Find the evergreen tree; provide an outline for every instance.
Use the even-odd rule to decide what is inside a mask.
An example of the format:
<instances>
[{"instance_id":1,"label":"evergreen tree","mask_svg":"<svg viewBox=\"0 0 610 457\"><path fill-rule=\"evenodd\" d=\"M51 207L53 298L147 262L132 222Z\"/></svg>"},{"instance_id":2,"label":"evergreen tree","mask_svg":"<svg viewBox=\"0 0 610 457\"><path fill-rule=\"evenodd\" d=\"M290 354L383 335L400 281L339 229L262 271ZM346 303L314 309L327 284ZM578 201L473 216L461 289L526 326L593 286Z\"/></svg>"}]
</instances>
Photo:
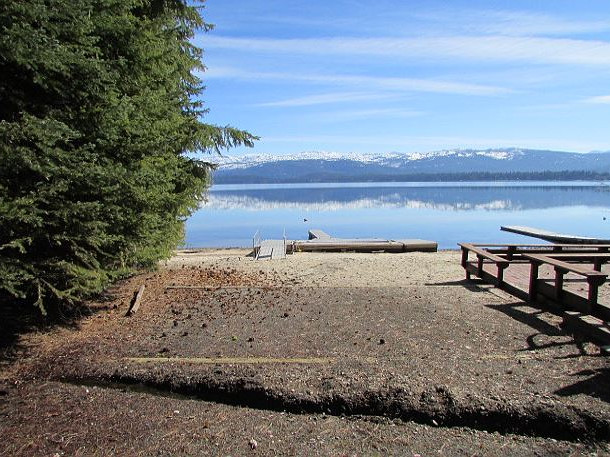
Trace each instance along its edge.
<instances>
[{"instance_id":1,"label":"evergreen tree","mask_svg":"<svg viewBox=\"0 0 610 457\"><path fill-rule=\"evenodd\" d=\"M210 163L192 158L190 152L215 152L238 145L251 146L257 138L242 130L205 124L200 120L206 111L198 99L204 87L196 72L203 71L202 51L190 42L196 30L210 30L200 15L203 5L184 0L21 0L0 3L0 217L0 294L36 304L43 311L51 303L67 304L103 289L109 282L137 267L150 267L169 254L183 238L184 220L195 210L209 183Z\"/></svg>"}]
</instances>

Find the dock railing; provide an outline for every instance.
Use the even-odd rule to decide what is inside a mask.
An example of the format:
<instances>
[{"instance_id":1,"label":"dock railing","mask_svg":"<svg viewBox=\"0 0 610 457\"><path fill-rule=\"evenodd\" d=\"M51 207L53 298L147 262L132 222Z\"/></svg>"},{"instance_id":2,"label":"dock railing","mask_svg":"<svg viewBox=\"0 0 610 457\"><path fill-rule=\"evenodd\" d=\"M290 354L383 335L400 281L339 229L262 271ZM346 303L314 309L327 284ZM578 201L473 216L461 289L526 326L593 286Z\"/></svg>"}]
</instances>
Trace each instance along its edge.
<instances>
[{"instance_id":1,"label":"dock railing","mask_svg":"<svg viewBox=\"0 0 610 457\"><path fill-rule=\"evenodd\" d=\"M261 235L259 230L257 230L254 235L253 238L253 260L257 260L261 245Z\"/></svg>"},{"instance_id":2,"label":"dock railing","mask_svg":"<svg viewBox=\"0 0 610 457\"><path fill-rule=\"evenodd\" d=\"M285 255L287 251L286 252L287 243L286 230L284 227L283 232L283 243L284 255Z\"/></svg>"}]
</instances>

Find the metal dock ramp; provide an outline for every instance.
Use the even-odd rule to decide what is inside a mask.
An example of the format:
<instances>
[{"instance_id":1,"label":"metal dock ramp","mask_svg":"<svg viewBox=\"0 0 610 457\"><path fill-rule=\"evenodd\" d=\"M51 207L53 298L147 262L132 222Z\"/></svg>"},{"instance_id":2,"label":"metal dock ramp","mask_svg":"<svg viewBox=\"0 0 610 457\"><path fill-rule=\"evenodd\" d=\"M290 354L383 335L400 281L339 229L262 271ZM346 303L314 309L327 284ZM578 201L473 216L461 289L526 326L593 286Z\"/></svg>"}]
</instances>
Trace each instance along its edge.
<instances>
[{"instance_id":1,"label":"metal dock ramp","mask_svg":"<svg viewBox=\"0 0 610 457\"><path fill-rule=\"evenodd\" d=\"M255 260L269 260L286 259L286 238L284 233L284 239L280 240L262 240L259 231L257 231L253 238L253 255Z\"/></svg>"}]
</instances>

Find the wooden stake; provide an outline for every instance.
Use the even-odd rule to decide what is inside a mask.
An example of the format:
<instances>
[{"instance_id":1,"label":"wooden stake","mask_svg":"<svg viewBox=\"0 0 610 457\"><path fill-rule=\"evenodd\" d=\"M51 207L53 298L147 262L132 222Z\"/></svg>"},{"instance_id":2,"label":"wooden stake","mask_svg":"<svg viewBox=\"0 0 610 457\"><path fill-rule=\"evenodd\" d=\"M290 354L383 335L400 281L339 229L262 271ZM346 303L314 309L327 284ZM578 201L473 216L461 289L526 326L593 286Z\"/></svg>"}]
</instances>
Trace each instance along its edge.
<instances>
[{"instance_id":1,"label":"wooden stake","mask_svg":"<svg viewBox=\"0 0 610 457\"><path fill-rule=\"evenodd\" d=\"M127 310L126 316L130 316L136 313L141 303L142 298L144 290L145 290L145 286L146 285L142 284L137 292L134 296L134 299L133 299L128 311Z\"/></svg>"}]
</instances>

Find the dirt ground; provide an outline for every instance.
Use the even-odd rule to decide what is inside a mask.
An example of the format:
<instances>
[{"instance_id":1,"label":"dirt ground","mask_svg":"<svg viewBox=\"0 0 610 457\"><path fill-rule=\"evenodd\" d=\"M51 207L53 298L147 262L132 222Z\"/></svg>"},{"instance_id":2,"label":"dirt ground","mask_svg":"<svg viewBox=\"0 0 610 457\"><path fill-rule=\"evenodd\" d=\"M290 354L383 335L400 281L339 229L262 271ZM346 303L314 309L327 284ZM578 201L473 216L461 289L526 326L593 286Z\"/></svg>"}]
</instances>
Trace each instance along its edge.
<instances>
[{"instance_id":1,"label":"dirt ground","mask_svg":"<svg viewBox=\"0 0 610 457\"><path fill-rule=\"evenodd\" d=\"M92 314L73 325L20 336L21 357L3 363L0 378L0 455L492 455L610 455L610 360L594 345L564 330L558 317L535 308L480 282L466 282L457 251L400 254L298 253L278 261L253 261L245 250L206 250L179 253L155 272L136 276L117 285L89 306ZM142 284L146 285L140 309L134 316L124 316L133 296ZM610 296L608 289L601 289L602 298Z\"/></svg>"}]
</instances>

